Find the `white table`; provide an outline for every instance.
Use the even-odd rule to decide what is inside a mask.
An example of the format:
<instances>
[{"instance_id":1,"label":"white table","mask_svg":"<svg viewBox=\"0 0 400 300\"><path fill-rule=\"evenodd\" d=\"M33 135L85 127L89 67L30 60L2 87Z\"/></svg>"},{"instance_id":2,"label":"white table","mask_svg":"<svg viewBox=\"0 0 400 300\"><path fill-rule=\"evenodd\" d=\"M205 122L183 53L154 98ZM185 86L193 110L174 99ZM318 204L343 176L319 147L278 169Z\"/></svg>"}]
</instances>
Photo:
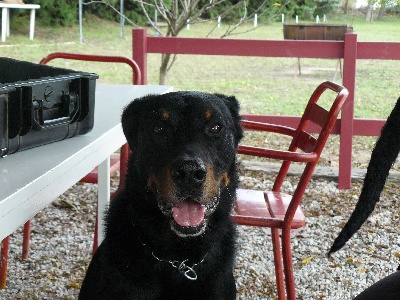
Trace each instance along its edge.
<instances>
[{"instance_id":1,"label":"white table","mask_svg":"<svg viewBox=\"0 0 400 300\"><path fill-rule=\"evenodd\" d=\"M40 9L40 5L36 4L14 4L0 3L0 8L2 8L2 29L1 36L2 42L5 42L7 37L10 35L10 16L9 11L11 8L18 9L30 9L30 27L29 36L32 41L34 37L35 19L35 13L36 9Z\"/></svg>"},{"instance_id":2,"label":"white table","mask_svg":"<svg viewBox=\"0 0 400 300\"><path fill-rule=\"evenodd\" d=\"M109 156L126 142L122 130L120 118L122 110L131 100L151 93L160 94L172 91L172 87L168 86L101 85L96 88L95 124L92 131L84 135L23 151L12 154L6 157L0 158L0 241L12 233L19 227L32 218L55 199L78 181L99 164L99 192L98 196L99 216L99 245L102 238L102 225L103 213L107 206L110 197L109 180Z\"/></svg>"}]
</instances>

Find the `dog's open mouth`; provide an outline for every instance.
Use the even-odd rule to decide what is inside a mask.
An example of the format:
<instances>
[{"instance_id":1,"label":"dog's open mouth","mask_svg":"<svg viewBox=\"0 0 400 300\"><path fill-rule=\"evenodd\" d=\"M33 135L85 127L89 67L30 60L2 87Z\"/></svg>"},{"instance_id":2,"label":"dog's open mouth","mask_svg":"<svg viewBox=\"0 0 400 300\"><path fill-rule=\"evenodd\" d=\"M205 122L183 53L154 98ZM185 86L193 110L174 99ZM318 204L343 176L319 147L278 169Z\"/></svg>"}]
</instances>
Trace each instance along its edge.
<instances>
[{"instance_id":1,"label":"dog's open mouth","mask_svg":"<svg viewBox=\"0 0 400 300\"><path fill-rule=\"evenodd\" d=\"M206 204L202 204L194 200L189 197L171 206L159 199L159 206L163 214L171 218L171 228L179 237L195 237L201 235L205 231L208 222L208 218L215 210L219 201L219 197L215 196L211 201Z\"/></svg>"},{"instance_id":2,"label":"dog's open mouth","mask_svg":"<svg viewBox=\"0 0 400 300\"><path fill-rule=\"evenodd\" d=\"M205 206L194 202L185 200L185 201L179 203L173 206L172 210L172 214L173 218L178 225L182 227L196 227L200 225L204 221L205 215Z\"/></svg>"},{"instance_id":3,"label":"dog's open mouth","mask_svg":"<svg viewBox=\"0 0 400 300\"><path fill-rule=\"evenodd\" d=\"M179 236L184 237L197 236L203 233L206 227L206 208L204 205L194 202L190 200L185 200L180 202L172 207L172 214L171 227L174 232Z\"/></svg>"}]
</instances>

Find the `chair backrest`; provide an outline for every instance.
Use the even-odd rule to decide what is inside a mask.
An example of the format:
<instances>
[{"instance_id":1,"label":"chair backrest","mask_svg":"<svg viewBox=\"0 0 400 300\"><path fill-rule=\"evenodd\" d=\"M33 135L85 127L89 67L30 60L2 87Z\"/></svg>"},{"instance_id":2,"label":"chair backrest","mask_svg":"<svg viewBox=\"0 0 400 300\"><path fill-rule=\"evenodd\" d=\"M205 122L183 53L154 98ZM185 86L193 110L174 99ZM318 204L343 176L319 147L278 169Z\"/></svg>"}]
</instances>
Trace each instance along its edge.
<instances>
[{"instance_id":1,"label":"chair backrest","mask_svg":"<svg viewBox=\"0 0 400 300\"><path fill-rule=\"evenodd\" d=\"M55 52L50 54L41 60L39 64L46 64L51 61L55 59L66 59L73 60L88 61L114 63L121 63L128 64L132 69L132 84L137 85L141 85L141 72L139 67L137 63L133 60L129 58L118 56L96 55L75 53L59 52ZM127 163L130 151L127 143L121 147L120 160L120 183L119 187L123 186L125 181L125 176L127 169Z\"/></svg>"},{"instance_id":2,"label":"chair backrest","mask_svg":"<svg viewBox=\"0 0 400 300\"><path fill-rule=\"evenodd\" d=\"M56 52L50 54L41 60L39 64L46 64L50 61L56 59L63 59L78 60L87 61L106 62L123 63L127 64L131 67L133 72L132 83L135 85L141 85L141 72L139 67L135 61L129 58L118 56L94 55L88 54L72 53L60 52Z\"/></svg>"},{"instance_id":3,"label":"chair backrest","mask_svg":"<svg viewBox=\"0 0 400 300\"><path fill-rule=\"evenodd\" d=\"M287 151L275 150L249 146L240 145L237 153L242 154L283 160L282 164L274 183L273 192L279 192L285 179L292 162L302 162L306 164L297 186L292 196L292 201L289 206L285 217L285 221L292 221L295 212L299 204L323 150L327 140L348 95L348 90L342 86L336 84L328 81L320 84L312 94L297 128L296 129L288 127L271 124L253 122L244 120L242 123L243 128L249 130L265 131L279 133L293 137ZM321 95L327 90L331 90L337 93L336 97L329 109L326 109L317 103ZM311 132L317 132L319 136L315 137Z\"/></svg>"}]
</instances>

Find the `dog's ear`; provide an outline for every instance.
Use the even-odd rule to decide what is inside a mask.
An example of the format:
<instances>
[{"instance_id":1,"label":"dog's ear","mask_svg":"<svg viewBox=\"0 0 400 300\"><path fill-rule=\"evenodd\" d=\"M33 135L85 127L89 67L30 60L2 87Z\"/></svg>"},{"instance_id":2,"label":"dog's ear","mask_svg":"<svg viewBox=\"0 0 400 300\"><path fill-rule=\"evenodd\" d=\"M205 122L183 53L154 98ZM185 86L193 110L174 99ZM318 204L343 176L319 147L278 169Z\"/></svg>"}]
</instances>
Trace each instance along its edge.
<instances>
[{"instance_id":1,"label":"dog's ear","mask_svg":"<svg viewBox=\"0 0 400 300\"><path fill-rule=\"evenodd\" d=\"M150 97L148 96L136 99L126 106L123 111L122 116L122 126L124 134L131 149L135 149L138 144L138 127L143 110L145 107L145 103L144 98Z\"/></svg>"},{"instance_id":2,"label":"dog's ear","mask_svg":"<svg viewBox=\"0 0 400 300\"><path fill-rule=\"evenodd\" d=\"M232 116L234 123L236 134L236 147L238 144L243 136L243 130L240 124L241 118L240 114L239 113L240 109L240 105L238 100L237 100L235 96L228 96L221 94L215 94L218 98L222 99L225 104L228 108Z\"/></svg>"}]
</instances>

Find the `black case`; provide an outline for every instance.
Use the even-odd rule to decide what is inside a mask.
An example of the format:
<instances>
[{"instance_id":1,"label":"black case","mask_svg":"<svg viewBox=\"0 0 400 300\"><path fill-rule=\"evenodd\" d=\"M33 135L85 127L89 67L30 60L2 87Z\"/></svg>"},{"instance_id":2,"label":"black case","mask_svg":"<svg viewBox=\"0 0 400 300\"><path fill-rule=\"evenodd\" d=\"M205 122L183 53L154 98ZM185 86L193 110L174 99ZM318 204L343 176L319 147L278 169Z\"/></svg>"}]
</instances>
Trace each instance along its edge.
<instances>
[{"instance_id":1,"label":"black case","mask_svg":"<svg viewBox=\"0 0 400 300\"><path fill-rule=\"evenodd\" d=\"M97 74L87 73L37 64L0 57L0 157L22 150L57 141L87 133L94 127L95 90Z\"/></svg>"}]
</instances>

